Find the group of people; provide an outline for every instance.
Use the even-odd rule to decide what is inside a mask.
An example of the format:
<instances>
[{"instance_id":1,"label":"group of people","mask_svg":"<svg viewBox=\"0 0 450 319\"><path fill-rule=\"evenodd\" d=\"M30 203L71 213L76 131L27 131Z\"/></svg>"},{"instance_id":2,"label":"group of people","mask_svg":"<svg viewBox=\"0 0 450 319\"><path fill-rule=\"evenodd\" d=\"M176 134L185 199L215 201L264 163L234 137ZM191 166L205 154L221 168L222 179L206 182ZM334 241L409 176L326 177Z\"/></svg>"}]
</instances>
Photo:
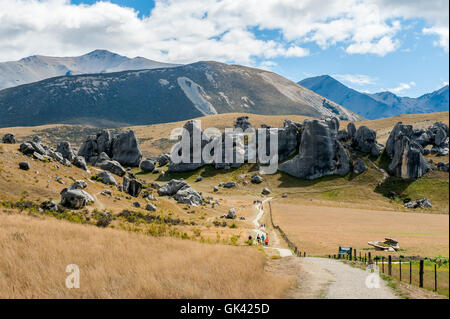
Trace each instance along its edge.
<instances>
[{"instance_id":1,"label":"group of people","mask_svg":"<svg viewBox=\"0 0 450 319\"><path fill-rule=\"evenodd\" d=\"M261 236L258 234L256 239L258 244L262 244L263 245L268 246L269 242L269 239L267 235L262 234ZM249 241L252 241L253 239L254 238L250 235L249 237Z\"/></svg>"}]
</instances>

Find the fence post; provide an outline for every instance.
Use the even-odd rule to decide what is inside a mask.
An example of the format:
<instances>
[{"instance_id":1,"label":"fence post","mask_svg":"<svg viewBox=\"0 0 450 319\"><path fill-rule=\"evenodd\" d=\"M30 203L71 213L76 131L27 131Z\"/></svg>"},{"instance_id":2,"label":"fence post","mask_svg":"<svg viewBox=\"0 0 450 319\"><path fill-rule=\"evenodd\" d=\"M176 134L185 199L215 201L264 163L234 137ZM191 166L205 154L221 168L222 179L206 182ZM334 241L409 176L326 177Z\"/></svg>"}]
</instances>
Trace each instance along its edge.
<instances>
[{"instance_id":1,"label":"fence post","mask_svg":"<svg viewBox=\"0 0 450 319\"><path fill-rule=\"evenodd\" d=\"M359 252L359 261L362 261L361 257L362 259L361 255L361 252Z\"/></svg>"},{"instance_id":2,"label":"fence post","mask_svg":"<svg viewBox=\"0 0 450 319\"><path fill-rule=\"evenodd\" d=\"M306 252L304 252L304 257L306 257Z\"/></svg>"},{"instance_id":3,"label":"fence post","mask_svg":"<svg viewBox=\"0 0 450 319\"><path fill-rule=\"evenodd\" d=\"M423 281L424 277L423 279L424 271L424 260L422 260L424 259L420 260L419 279L419 287L423 288Z\"/></svg>"},{"instance_id":4,"label":"fence post","mask_svg":"<svg viewBox=\"0 0 450 319\"><path fill-rule=\"evenodd\" d=\"M382 257L382 272L384 275L384 261L385 257L383 255Z\"/></svg>"},{"instance_id":5,"label":"fence post","mask_svg":"<svg viewBox=\"0 0 450 319\"><path fill-rule=\"evenodd\" d=\"M388 257L388 275L391 276L392 276L392 258L390 254Z\"/></svg>"},{"instance_id":6,"label":"fence post","mask_svg":"<svg viewBox=\"0 0 450 319\"><path fill-rule=\"evenodd\" d=\"M364 258L364 263L368 262L367 261L367 253L365 253Z\"/></svg>"},{"instance_id":7,"label":"fence post","mask_svg":"<svg viewBox=\"0 0 450 319\"><path fill-rule=\"evenodd\" d=\"M358 250L354 249L354 261L358 260L357 259L357 251Z\"/></svg>"},{"instance_id":8,"label":"fence post","mask_svg":"<svg viewBox=\"0 0 450 319\"><path fill-rule=\"evenodd\" d=\"M399 260L399 269L400 277L400 281L402 281L402 266L401 257Z\"/></svg>"},{"instance_id":9,"label":"fence post","mask_svg":"<svg viewBox=\"0 0 450 319\"><path fill-rule=\"evenodd\" d=\"M409 279L409 283L412 284L412 262L410 259L410 267L409 268L410 272L409 276L410 274Z\"/></svg>"},{"instance_id":10,"label":"fence post","mask_svg":"<svg viewBox=\"0 0 450 319\"><path fill-rule=\"evenodd\" d=\"M368 264L372 264L373 263L371 255L371 252L369 252L368 255Z\"/></svg>"},{"instance_id":11,"label":"fence post","mask_svg":"<svg viewBox=\"0 0 450 319\"><path fill-rule=\"evenodd\" d=\"M437 289L437 266L435 263L434 268L434 279L435 283L434 290L436 293Z\"/></svg>"}]
</instances>

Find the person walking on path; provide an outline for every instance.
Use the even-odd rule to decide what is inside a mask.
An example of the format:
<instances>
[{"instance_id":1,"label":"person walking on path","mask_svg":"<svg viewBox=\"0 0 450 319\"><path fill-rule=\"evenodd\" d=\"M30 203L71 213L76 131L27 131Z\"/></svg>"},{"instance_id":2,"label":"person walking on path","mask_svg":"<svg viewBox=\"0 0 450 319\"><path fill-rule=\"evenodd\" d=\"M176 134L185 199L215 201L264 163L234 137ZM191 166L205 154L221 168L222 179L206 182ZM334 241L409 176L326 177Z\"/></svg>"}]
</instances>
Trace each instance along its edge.
<instances>
[{"instance_id":1,"label":"person walking on path","mask_svg":"<svg viewBox=\"0 0 450 319\"><path fill-rule=\"evenodd\" d=\"M261 239L259 234L257 237L257 241L259 245L260 243Z\"/></svg>"},{"instance_id":2,"label":"person walking on path","mask_svg":"<svg viewBox=\"0 0 450 319\"><path fill-rule=\"evenodd\" d=\"M261 236L262 244L264 244L265 240L265 236L263 235Z\"/></svg>"},{"instance_id":3,"label":"person walking on path","mask_svg":"<svg viewBox=\"0 0 450 319\"><path fill-rule=\"evenodd\" d=\"M265 245L268 246L269 240L267 236L265 239Z\"/></svg>"}]
</instances>

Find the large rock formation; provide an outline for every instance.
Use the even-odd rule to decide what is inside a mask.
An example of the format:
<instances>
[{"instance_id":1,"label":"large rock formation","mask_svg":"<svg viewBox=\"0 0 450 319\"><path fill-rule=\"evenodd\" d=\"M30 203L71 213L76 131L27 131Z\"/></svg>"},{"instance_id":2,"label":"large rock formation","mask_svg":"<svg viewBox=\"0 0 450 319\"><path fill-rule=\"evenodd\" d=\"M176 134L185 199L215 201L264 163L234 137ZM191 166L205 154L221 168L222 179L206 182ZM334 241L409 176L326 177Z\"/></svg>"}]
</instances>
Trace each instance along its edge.
<instances>
[{"instance_id":1,"label":"large rock formation","mask_svg":"<svg viewBox=\"0 0 450 319\"><path fill-rule=\"evenodd\" d=\"M382 146L377 143L376 136L376 132L373 130L365 126L360 126L355 134L352 146L364 153L370 153L372 156L377 157L381 154Z\"/></svg>"},{"instance_id":2,"label":"large rock formation","mask_svg":"<svg viewBox=\"0 0 450 319\"><path fill-rule=\"evenodd\" d=\"M350 163L349 158L344 148L337 140L336 136L339 126L335 120L323 121L325 120L305 120L302 131L301 140L299 148L299 154L292 159L279 165L279 170L294 176L306 179L313 179L328 175L344 175L348 173L350 168Z\"/></svg>"},{"instance_id":3,"label":"large rock formation","mask_svg":"<svg viewBox=\"0 0 450 319\"><path fill-rule=\"evenodd\" d=\"M204 163L201 157L201 153L196 155L200 155L198 160L194 156L194 151L196 148L193 143L197 143L195 136L201 136L201 141L197 148L201 151L209 139L205 136L200 127L197 121L191 120L185 124L183 128L189 136L183 135L179 143L174 147L173 152L170 157L171 158L170 163L168 167L168 172L183 172L195 170L203 166ZM189 149L189 157L187 161L183 161L179 163L174 160L176 154L181 157L183 154L183 146L185 149Z\"/></svg>"},{"instance_id":4,"label":"large rock formation","mask_svg":"<svg viewBox=\"0 0 450 319\"><path fill-rule=\"evenodd\" d=\"M252 127L251 123L249 121L249 117L247 116L241 116L243 117L239 117L236 119L234 127L236 128L240 128L244 131Z\"/></svg>"},{"instance_id":5,"label":"large rock formation","mask_svg":"<svg viewBox=\"0 0 450 319\"><path fill-rule=\"evenodd\" d=\"M196 191L192 188L183 180L177 180L173 179L158 189L158 194L161 196L172 196L177 202L186 204L191 205L201 205L203 201L203 197Z\"/></svg>"},{"instance_id":6,"label":"large rock formation","mask_svg":"<svg viewBox=\"0 0 450 319\"><path fill-rule=\"evenodd\" d=\"M103 130L94 135L88 137L79 150L78 155L84 157L87 163L93 165L100 161L99 158L100 154L104 153L111 159L116 161L124 166L131 167L138 167L142 158L142 154L134 131L131 130L120 133L113 137L108 130ZM102 163L105 159L101 159Z\"/></svg>"},{"instance_id":7,"label":"large rock formation","mask_svg":"<svg viewBox=\"0 0 450 319\"><path fill-rule=\"evenodd\" d=\"M70 143L66 141L62 141L64 142L60 142L57 146L56 152L60 153L63 157L71 162L73 162L74 159L77 155L75 151L72 148Z\"/></svg>"},{"instance_id":8,"label":"large rock formation","mask_svg":"<svg viewBox=\"0 0 450 319\"><path fill-rule=\"evenodd\" d=\"M111 152L111 158L119 163L124 166L131 167L139 167L142 157L142 155L135 132L131 130L123 132L114 137L112 141Z\"/></svg>"},{"instance_id":9,"label":"large rock formation","mask_svg":"<svg viewBox=\"0 0 450 319\"><path fill-rule=\"evenodd\" d=\"M61 192L61 205L71 209L80 209L84 207L90 203L94 203L93 197L88 193L82 190L79 185L76 183L68 188L64 188Z\"/></svg>"},{"instance_id":10,"label":"large rock formation","mask_svg":"<svg viewBox=\"0 0 450 319\"><path fill-rule=\"evenodd\" d=\"M395 176L406 179L422 177L430 168L426 162L422 155L423 147L418 143L413 140L414 132L411 125L404 125L399 121L391 132L386 145L386 153L392 160L388 168L389 173Z\"/></svg>"}]
</instances>

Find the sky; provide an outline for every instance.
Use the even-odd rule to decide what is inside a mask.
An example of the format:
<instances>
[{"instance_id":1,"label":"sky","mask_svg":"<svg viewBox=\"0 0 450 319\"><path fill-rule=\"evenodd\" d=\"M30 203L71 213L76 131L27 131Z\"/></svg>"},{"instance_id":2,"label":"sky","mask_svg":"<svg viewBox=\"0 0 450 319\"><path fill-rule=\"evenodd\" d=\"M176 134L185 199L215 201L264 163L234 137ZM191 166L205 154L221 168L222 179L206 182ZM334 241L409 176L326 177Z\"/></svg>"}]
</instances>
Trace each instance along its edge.
<instances>
[{"instance_id":1,"label":"sky","mask_svg":"<svg viewBox=\"0 0 450 319\"><path fill-rule=\"evenodd\" d=\"M388 90L401 96L417 97L449 84L449 0L443 0L274 0L117 0L103 1L91 0L0 0L0 62L17 60L31 55L78 56L100 48L131 57L140 56L163 62L184 63L211 60L266 69L275 72L296 82L308 77L328 74L350 87L363 92L373 93Z\"/></svg>"}]
</instances>

